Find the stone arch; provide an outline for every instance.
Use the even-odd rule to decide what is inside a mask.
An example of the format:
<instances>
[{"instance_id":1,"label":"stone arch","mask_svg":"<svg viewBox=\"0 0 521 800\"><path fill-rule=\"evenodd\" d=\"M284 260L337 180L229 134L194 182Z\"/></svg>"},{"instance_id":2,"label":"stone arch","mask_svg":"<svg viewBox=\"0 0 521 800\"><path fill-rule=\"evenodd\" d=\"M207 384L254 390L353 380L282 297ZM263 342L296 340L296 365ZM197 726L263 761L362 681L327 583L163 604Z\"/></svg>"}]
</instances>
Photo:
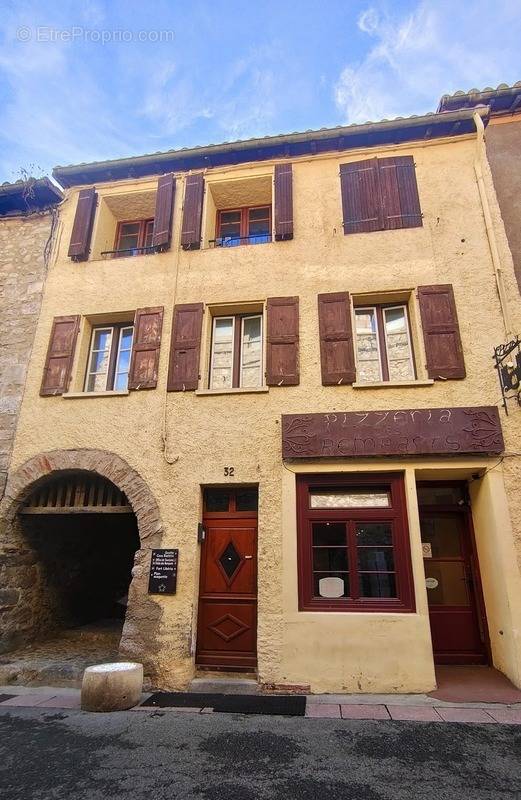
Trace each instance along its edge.
<instances>
[{"instance_id":1,"label":"stone arch","mask_svg":"<svg viewBox=\"0 0 521 800\"><path fill-rule=\"evenodd\" d=\"M0 569L9 569L9 563L18 563L16 543L20 531L18 513L21 506L36 488L60 472L81 471L98 474L115 484L126 496L136 517L141 547L136 553L132 575L127 612L120 644L121 654L144 663L146 673L153 679L157 674L158 634L162 611L161 606L147 592L148 568L151 548L160 547L163 529L159 507L153 494L140 474L121 457L111 452L95 449L59 449L40 454L30 459L10 473L0 507ZM9 637L9 630L2 632Z\"/></svg>"}]
</instances>

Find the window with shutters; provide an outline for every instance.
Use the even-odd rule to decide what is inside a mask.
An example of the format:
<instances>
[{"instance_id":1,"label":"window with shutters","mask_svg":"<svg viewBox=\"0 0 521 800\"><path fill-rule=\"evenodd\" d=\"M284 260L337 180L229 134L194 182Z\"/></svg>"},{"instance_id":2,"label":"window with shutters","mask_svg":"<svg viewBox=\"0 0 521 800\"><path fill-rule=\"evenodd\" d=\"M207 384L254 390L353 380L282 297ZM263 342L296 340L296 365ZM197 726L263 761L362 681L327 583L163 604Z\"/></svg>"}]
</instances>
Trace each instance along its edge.
<instances>
[{"instance_id":1,"label":"window with shutters","mask_svg":"<svg viewBox=\"0 0 521 800\"><path fill-rule=\"evenodd\" d=\"M238 208L217 211L216 236L214 243L216 247L230 247L247 244L263 244L271 241L271 207L267 206Z\"/></svg>"},{"instance_id":2,"label":"window with shutters","mask_svg":"<svg viewBox=\"0 0 521 800\"><path fill-rule=\"evenodd\" d=\"M254 314L239 314L223 316L214 316L212 320L212 329L209 376L209 389L256 388L263 386L263 317L261 313Z\"/></svg>"},{"instance_id":3,"label":"window with shutters","mask_svg":"<svg viewBox=\"0 0 521 800\"><path fill-rule=\"evenodd\" d=\"M413 349L407 304L375 304L375 305L354 306L354 333L357 379L358 383L399 382L415 381L416 376Z\"/></svg>"},{"instance_id":4,"label":"window with shutters","mask_svg":"<svg viewBox=\"0 0 521 800\"><path fill-rule=\"evenodd\" d=\"M204 219L201 233L204 248L226 248L247 245L265 244L272 241L273 213L273 174L229 180L205 178L205 198ZM193 223L187 227L194 227Z\"/></svg>"},{"instance_id":5,"label":"window with shutters","mask_svg":"<svg viewBox=\"0 0 521 800\"><path fill-rule=\"evenodd\" d=\"M119 222L117 228L114 250L111 257L119 257L132 256L149 253L153 252L152 239L153 235L154 219L146 220L135 220Z\"/></svg>"},{"instance_id":6,"label":"window with shutters","mask_svg":"<svg viewBox=\"0 0 521 800\"><path fill-rule=\"evenodd\" d=\"M403 478L396 474L378 474L349 476L320 474L297 476L297 496L299 599L299 610L323 611L414 611L414 596Z\"/></svg>"},{"instance_id":7,"label":"window with shutters","mask_svg":"<svg viewBox=\"0 0 521 800\"><path fill-rule=\"evenodd\" d=\"M155 183L155 188L149 188L138 191L99 194L96 220L93 230L91 253L91 260L144 256L168 249L171 243L172 223L175 194L175 181L172 173L160 177Z\"/></svg>"},{"instance_id":8,"label":"window with shutters","mask_svg":"<svg viewBox=\"0 0 521 800\"><path fill-rule=\"evenodd\" d=\"M422 216L419 199L414 160L412 155L386 158L375 158L340 165L340 177L344 233L349 234L416 227L422 226Z\"/></svg>"},{"instance_id":9,"label":"window with shutters","mask_svg":"<svg viewBox=\"0 0 521 800\"><path fill-rule=\"evenodd\" d=\"M132 349L134 329L133 320L125 323L116 323L108 325L98 325L92 328L89 353L84 388L86 392L126 391L128 387L128 381Z\"/></svg>"}]
</instances>

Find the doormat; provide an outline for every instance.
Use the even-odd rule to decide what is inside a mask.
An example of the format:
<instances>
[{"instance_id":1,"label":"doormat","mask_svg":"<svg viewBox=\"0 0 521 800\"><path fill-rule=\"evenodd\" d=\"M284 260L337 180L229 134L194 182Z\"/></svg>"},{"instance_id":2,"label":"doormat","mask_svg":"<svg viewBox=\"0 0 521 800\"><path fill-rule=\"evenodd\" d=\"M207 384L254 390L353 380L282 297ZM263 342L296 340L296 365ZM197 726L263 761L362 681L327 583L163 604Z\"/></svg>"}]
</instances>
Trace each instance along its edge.
<instances>
[{"instance_id":1,"label":"doormat","mask_svg":"<svg viewBox=\"0 0 521 800\"><path fill-rule=\"evenodd\" d=\"M203 693L156 692L140 705L144 707L169 708L181 707L190 708L213 708L214 712L231 713L291 716L304 716L306 705L306 696L279 695L275 696L253 695L234 695Z\"/></svg>"}]
</instances>

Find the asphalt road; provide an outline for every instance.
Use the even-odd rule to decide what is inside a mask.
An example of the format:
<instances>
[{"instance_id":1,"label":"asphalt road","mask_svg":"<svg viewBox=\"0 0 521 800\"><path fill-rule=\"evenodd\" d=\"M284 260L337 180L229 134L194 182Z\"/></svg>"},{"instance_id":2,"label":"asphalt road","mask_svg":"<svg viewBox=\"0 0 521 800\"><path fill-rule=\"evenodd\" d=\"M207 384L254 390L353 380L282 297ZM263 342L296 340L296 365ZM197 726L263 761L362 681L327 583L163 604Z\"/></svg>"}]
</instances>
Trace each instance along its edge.
<instances>
[{"instance_id":1,"label":"asphalt road","mask_svg":"<svg viewBox=\"0 0 521 800\"><path fill-rule=\"evenodd\" d=\"M108 800L124 798L135 800L298 800L417 800L481 800L521 798L521 726L355 721L213 714L199 715L160 711L95 714L67 711L5 708L0 711L0 797L4 800Z\"/></svg>"}]
</instances>

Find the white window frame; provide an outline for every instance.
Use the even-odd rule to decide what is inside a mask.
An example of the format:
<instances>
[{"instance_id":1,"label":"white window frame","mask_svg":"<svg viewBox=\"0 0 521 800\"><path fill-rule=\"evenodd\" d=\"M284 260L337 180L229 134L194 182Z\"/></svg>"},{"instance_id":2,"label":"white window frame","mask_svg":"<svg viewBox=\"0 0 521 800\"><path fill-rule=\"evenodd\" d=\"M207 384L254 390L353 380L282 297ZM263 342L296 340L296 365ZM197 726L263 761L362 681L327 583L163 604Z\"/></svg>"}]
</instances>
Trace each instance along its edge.
<instances>
[{"instance_id":1,"label":"white window frame","mask_svg":"<svg viewBox=\"0 0 521 800\"><path fill-rule=\"evenodd\" d=\"M212 342L210 358L209 387L211 389L215 389L220 388L225 389L232 388L233 384L234 355L235 349L235 317L232 315L218 315L213 317L212 324ZM231 381L230 386L217 387L213 386L214 360L216 338L215 336L215 332L218 320L231 320L232 324L231 362Z\"/></svg>"},{"instance_id":2,"label":"white window frame","mask_svg":"<svg viewBox=\"0 0 521 800\"><path fill-rule=\"evenodd\" d=\"M256 313L258 314L245 315L241 317L241 329L240 334L241 338L239 360L239 388L244 388L242 382L243 358L244 328L244 324L246 320L256 319L260 319L260 352L259 379L258 388L262 387L263 381L263 364L264 360L263 345L263 313Z\"/></svg>"},{"instance_id":3,"label":"white window frame","mask_svg":"<svg viewBox=\"0 0 521 800\"><path fill-rule=\"evenodd\" d=\"M126 391L128 388L128 378L130 374L130 368L132 352L134 337L134 325L129 325L119 329L118 346L116 357L115 367L114 374L114 389L117 391ZM118 375L118 370L119 360L121 352L121 344L124 332L129 330L132 332L129 351L130 351L129 370L127 374L127 385L124 389L116 390L116 386Z\"/></svg>"},{"instance_id":4,"label":"white window frame","mask_svg":"<svg viewBox=\"0 0 521 800\"><path fill-rule=\"evenodd\" d=\"M357 322L357 312L362 311L372 311L374 314L374 318L376 327L376 331L375 331L378 355L378 360L379 378L377 382L383 382L382 356L381 352L378 325L378 316L376 306L354 306L354 324L355 338L357 341L358 333L356 322ZM355 356L357 375L357 381L360 370L359 366L358 347L358 343L356 340L355 345ZM373 383L373 381L367 381L367 383ZM374 332L370 331L371 335Z\"/></svg>"},{"instance_id":5,"label":"white window frame","mask_svg":"<svg viewBox=\"0 0 521 800\"><path fill-rule=\"evenodd\" d=\"M110 342L108 350L108 360L110 366L110 359L113 343L114 327L110 326L93 326L91 333L91 339L87 365L87 369L84 386L84 391L93 394L100 391L106 391L109 372L108 367L105 376L105 384L104 389L93 390L89 390L88 386L90 377L99 375L100 373L91 371L92 356L94 352L95 333L102 331L110 331ZM101 352L101 350L96 350L96 352Z\"/></svg>"},{"instance_id":6,"label":"white window frame","mask_svg":"<svg viewBox=\"0 0 521 800\"><path fill-rule=\"evenodd\" d=\"M409 364L411 368L411 380L415 380L415 367L412 346L412 342L410 330L409 314L407 304L402 303L392 306L388 306L382 309L382 315L384 319L384 328L383 332L385 340L386 349L387 368L390 376L390 365L388 339L386 327L386 312L398 309L404 310L405 323L409 356ZM389 381L394 380L389 377Z\"/></svg>"}]
</instances>

